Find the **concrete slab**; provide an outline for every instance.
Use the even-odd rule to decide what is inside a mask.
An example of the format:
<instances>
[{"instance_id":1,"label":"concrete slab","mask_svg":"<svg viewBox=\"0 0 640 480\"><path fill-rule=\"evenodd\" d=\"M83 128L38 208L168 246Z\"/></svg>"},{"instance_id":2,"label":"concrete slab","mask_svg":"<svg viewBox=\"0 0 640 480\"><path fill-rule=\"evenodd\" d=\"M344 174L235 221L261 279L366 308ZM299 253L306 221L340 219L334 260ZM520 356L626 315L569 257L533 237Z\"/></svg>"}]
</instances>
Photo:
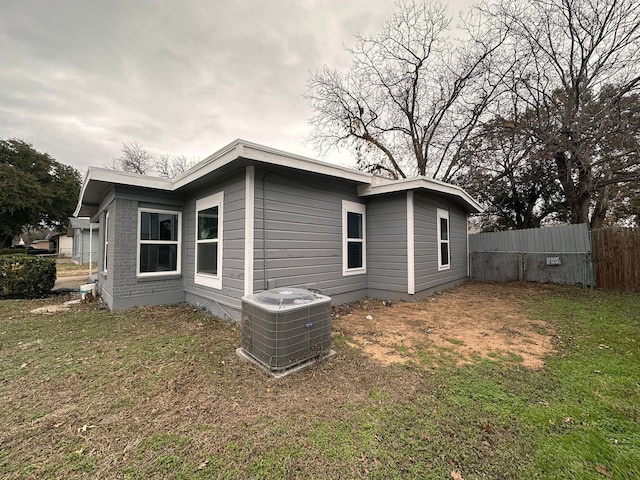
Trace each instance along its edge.
<instances>
[{"instance_id":1,"label":"concrete slab","mask_svg":"<svg viewBox=\"0 0 640 480\"><path fill-rule=\"evenodd\" d=\"M89 278L87 274L82 275L58 277L54 285L53 290L64 289L70 289L76 291L80 291L80 286L84 284L89 283Z\"/></svg>"},{"instance_id":2,"label":"concrete slab","mask_svg":"<svg viewBox=\"0 0 640 480\"><path fill-rule=\"evenodd\" d=\"M236 355L241 358L257 366L261 370L273 378L278 379L301 370L314 364L325 360L335 355L337 351L331 350L321 357L314 357L295 365L290 368L285 370L275 371L271 370L264 365L247 352L241 347L236 349Z\"/></svg>"}]
</instances>

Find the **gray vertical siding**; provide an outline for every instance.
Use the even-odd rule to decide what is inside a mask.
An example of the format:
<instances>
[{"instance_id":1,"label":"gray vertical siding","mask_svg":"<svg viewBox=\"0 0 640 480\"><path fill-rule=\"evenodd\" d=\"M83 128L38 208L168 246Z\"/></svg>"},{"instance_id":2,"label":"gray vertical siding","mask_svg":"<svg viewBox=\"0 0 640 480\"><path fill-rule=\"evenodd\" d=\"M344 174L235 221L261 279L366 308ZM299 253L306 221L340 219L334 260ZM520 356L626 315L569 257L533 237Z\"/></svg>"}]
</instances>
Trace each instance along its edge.
<instances>
[{"instance_id":1,"label":"gray vertical siding","mask_svg":"<svg viewBox=\"0 0 640 480\"><path fill-rule=\"evenodd\" d=\"M267 172L256 168L255 180L254 291L286 286L319 289L323 294L332 296L335 303L363 297L366 293L367 275L342 276L342 200L365 203L358 199L355 186L347 181L310 174L297 174L271 169Z\"/></svg>"},{"instance_id":2,"label":"gray vertical siding","mask_svg":"<svg viewBox=\"0 0 640 480\"><path fill-rule=\"evenodd\" d=\"M467 245L467 217L466 213L440 198L417 192L414 196L415 248L415 290L417 294L423 291L429 291L441 285L446 285L461 281L467 278L467 264L468 260ZM449 211L450 247L450 269L438 272L437 208Z\"/></svg>"},{"instance_id":3,"label":"gray vertical siding","mask_svg":"<svg viewBox=\"0 0 640 480\"><path fill-rule=\"evenodd\" d=\"M244 292L244 244L245 190L245 170L212 184L204 188L189 194L183 216L183 272L186 301L192 304L206 309L224 318L237 318L241 305L240 299ZM222 290L199 285L194 282L195 264L196 200L218 193L224 190L223 217Z\"/></svg>"},{"instance_id":4,"label":"gray vertical siding","mask_svg":"<svg viewBox=\"0 0 640 480\"><path fill-rule=\"evenodd\" d=\"M368 297L389 297L391 292L407 295L407 197L406 192L392 194L368 198L367 209L367 249Z\"/></svg>"}]
</instances>

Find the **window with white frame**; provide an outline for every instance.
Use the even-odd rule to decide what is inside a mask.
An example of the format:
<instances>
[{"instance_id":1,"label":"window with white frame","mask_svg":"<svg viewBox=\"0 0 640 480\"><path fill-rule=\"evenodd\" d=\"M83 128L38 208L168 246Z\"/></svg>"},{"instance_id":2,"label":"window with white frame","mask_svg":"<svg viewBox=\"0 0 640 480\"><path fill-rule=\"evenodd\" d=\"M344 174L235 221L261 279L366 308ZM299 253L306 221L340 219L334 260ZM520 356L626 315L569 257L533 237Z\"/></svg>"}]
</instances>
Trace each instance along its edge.
<instances>
[{"instance_id":1,"label":"window with white frame","mask_svg":"<svg viewBox=\"0 0 640 480\"><path fill-rule=\"evenodd\" d=\"M180 273L180 252L181 212L175 211L140 208L138 212L138 251L137 272L138 276L154 276Z\"/></svg>"},{"instance_id":2,"label":"window with white frame","mask_svg":"<svg viewBox=\"0 0 640 480\"><path fill-rule=\"evenodd\" d=\"M344 200L342 203L342 220L343 252L343 275L349 275L366 273L366 205Z\"/></svg>"},{"instance_id":3,"label":"window with white frame","mask_svg":"<svg viewBox=\"0 0 640 480\"><path fill-rule=\"evenodd\" d=\"M222 289L222 258L223 208L224 192L220 192L196 201L196 229L195 236L196 240L195 251L195 272L194 283L218 289Z\"/></svg>"},{"instance_id":4,"label":"window with white frame","mask_svg":"<svg viewBox=\"0 0 640 480\"><path fill-rule=\"evenodd\" d=\"M449 212L442 209L437 209L437 227L438 249L438 270L445 270L450 268L449 221Z\"/></svg>"},{"instance_id":5,"label":"window with white frame","mask_svg":"<svg viewBox=\"0 0 640 480\"><path fill-rule=\"evenodd\" d=\"M103 272L107 274L108 268L108 252L109 242L108 238L109 218L109 212L107 211L104 218L104 245L103 268Z\"/></svg>"}]
</instances>

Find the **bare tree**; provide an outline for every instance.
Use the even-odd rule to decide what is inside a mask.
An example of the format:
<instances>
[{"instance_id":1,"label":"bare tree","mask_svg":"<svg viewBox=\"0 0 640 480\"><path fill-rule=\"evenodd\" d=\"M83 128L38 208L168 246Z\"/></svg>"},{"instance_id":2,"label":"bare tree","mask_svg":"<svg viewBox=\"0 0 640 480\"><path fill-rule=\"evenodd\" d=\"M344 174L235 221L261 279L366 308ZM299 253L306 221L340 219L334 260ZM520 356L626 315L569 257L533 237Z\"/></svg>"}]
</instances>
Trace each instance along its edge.
<instances>
[{"instance_id":1,"label":"bare tree","mask_svg":"<svg viewBox=\"0 0 640 480\"><path fill-rule=\"evenodd\" d=\"M477 31L470 41L453 46L447 39L451 21L445 14L445 7L434 0L426 3L401 2L397 6L397 11L377 35L369 37L356 35L356 45L348 50L354 59L350 72L342 73L325 66L322 70L311 75L306 96L316 112L310 122L314 128L313 139L320 151L334 146L347 146L355 150L359 168L393 178L427 174L446 180L453 175L462 145L478 121L499 85L487 83L488 62L501 37Z\"/></svg>"},{"instance_id":2,"label":"bare tree","mask_svg":"<svg viewBox=\"0 0 640 480\"><path fill-rule=\"evenodd\" d=\"M131 143L123 143L121 149L121 156L113 160L111 167L117 170L144 175L149 174L152 172L154 165L153 156L135 141Z\"/></svg>"},{"instance_id":3,"label":"bare tree","mask_svg":"<svg viewBox=\"0 0 640 480\"><path fill-rule=\"evenodd\" d=\"M188 169L196 163L190 160L184 155L172 156L166 154L162 154L158 158L155 168L160 177L169 178L175 178L188 170Z\"/></svg>"},{"instance_id":4,"label":"bare tree","mask_svg":"<svg viewBox=\"0 0 640 480\"><path fill-rule=\"evenodd\" d=\"M166 154L162 154L156 158L147 150L134 141L131 144L123 143L121 149L122 155L111 162L107 167L117 170L144 175L159 176L165 178L174 178L183 173L196 163L194 160L190 160L184 155L173 156Z\"/></svg>"},{"instance_id":5,"label":"bare tree","mask_svg":"<svg viewBox=\"0 0 640 480\"><path fill-rule=\"evenodd\" d=\"M613 195L620 185L640 181L640 146L637 125L638 109L636 94L640 87L640 4L635 0L503 0L498 3L483 4L481 11L488 18L487 29L502 32L507 38L496 53L506 61L501 67L506 89L517 98L518 108L508 113L516 128L534 138L553 162L557 181L561 186L572 223L591 222L592 228L601 225L605 218Z\"/></svg>"}]
</instances>

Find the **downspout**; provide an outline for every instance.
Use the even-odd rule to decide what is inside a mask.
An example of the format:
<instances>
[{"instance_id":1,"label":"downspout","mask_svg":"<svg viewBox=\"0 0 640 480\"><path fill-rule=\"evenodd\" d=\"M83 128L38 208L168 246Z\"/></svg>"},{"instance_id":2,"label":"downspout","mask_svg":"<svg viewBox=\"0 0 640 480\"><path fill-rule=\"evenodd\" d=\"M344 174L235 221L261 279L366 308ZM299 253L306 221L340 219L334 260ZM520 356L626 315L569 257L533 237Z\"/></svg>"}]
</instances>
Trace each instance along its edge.
<instances>
[{"instance_id":1,"label":"downspout","mask_svg":"<svg viewBox=\"0 0 640 480\"><path fill-rule=\"evenodd\" d=\"M89 278L91 277L92 273L92 228L92 224L91 220L89 220L90 226L89 249Z\"/></svg>"}]
</instances>

